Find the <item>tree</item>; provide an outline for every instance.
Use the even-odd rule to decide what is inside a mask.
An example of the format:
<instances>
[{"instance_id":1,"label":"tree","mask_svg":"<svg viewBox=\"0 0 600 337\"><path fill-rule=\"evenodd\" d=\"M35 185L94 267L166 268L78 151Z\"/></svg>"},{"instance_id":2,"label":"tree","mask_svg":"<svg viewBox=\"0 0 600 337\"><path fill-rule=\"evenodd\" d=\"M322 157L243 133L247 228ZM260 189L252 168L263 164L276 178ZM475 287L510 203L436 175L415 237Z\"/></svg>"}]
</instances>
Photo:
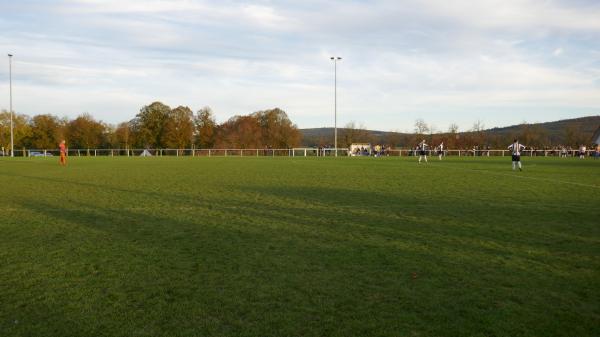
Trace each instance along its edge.
<instances>
[{"instance_id":1,"label":"tree","mask_svg":"<svg viewBox=\"0 0 600 337\"><path fill-rule=\"evenodd\" d=\"M195 136L196 140L195 143L201 148L212 148L215 143L216 130L217 126L212 110L208 107L204 107L198 111L196 116L194 117L195 129Z\"/></svg>"},{"instance_id":2,"label":"tree","mask_svg":"<svg viewBox=\"0 0 600 337\"><path fill-rule=\"evenodd\" d=\"M216 145L221 148L263 148L261 129L258 120L253 116L234 116L220 126L218 130Z\"/></svg>"},{"instance_id":3,"label":"tree","mask_svg":"<svg viewBox=\"0 0 600 337\"><path fill-rule=\"evenodd\" d=\"M460 140L459 127L456 123L452 123L448 128L448 136L446 139L445 144L446 148L459 148L460 146Z\"/></svg>"},{"instance_id":4,"label":"tree","mask_svg":"<svg viewBox=\"0 0 600 337\"><path fill-rule=\"evenodd\" d=\"M27 145L27 142L31 135L31 128L29 124L29 118L27 115L19 114L13 114L13 140L15 149L21 148ZM10 149L10 113L4 109L0 114L0 148L4 147L5 151Z\"/></svg>"},{"instance_id":5,"label":"tree","mask_svg":"<svg viewBox=\"0 0 600 337\"><path fill-rule=\"evenodd\" d=\"M296 126L291 121L285 112L277 107L273 109L255 112L251 116L257 119L261 129L262 139L262 144L265 145L277 148L290 148L298 145L301 139L301 135Z\"/></svg>"},{"instance_id":6,"label":"tree","mask_svg":"<svg viewBox=\"0 0 600 337\"><path fill-rule=\"evenodd\" d=\"M69 141L69 147L74 148L84 148L88 149L93 148L98 148L105 140L105 136L106 126L101 122L95 120L89 113L84 113L68 123L67 128L67 137Z\"/></svg>"},{"instance_id":7,"label":"tree","mask_svg":"<svg viewBox=\"0 0 600 337\"><path fill-rule=\"evenodd\" d=\"M344 126L344 128L341 133L342 143L344 146L349 147L353 143L368 143L371 141L369 133L364 126L365 125L356 126L355 122L350 122Z\"/></svg>"},{"instance_id":8,"label":"tree","mask_svg":"<svg viewBox=\"0 0 600 337\"><path fill-rule=\"evenodd\" d=\"M383 141L386 144L392 147L394 147L399 146L402 142L403 140L399 130L395 130L385 134Z\"/></svg>"},{"instance_id":9,"label":"tree","mask_svg":"<svg viewBox=\"0 0 600 337\"><path fill-rule=\"evenodd\" d=\"M549 144L548 135L546 130L539 125L534 125L524 122L519 126L518 136L517 138L524 144L531 147L543 147Z\"/></svg>"},{"instance_id":10,"label":"tree","mask_svg":"<svg viewBox=\"0 0 600 337\"><path fill-rule=\"evenodd\" d=\"M131 126L134 133L137 145L141 147L163 147L163 136L165 124L171 111L170 107L160 102L154 102L148 106L143 107L133 120L131 122Z\"/></svg>"},{"instance_id":11,"label":"tree","mask_svg":"<svg viewBox=\"0 0 600 337\"><path fill-rule=\"evenodd\" d=\"M422 119L417 119L415 122L415 133L419 136L421 136L427 134L429 130L429 127L426 122Z\"/></svg>"},{"instance_id":12,"label":"tree","mask_svg":"<svg viewBox=\"0 0 600 337\"><path fill-rule=\"evenodd\" d=\"M165 121L161 144L162 144L170 148L182 149L187 147L192 144L194 131L193 114L192 110L188 107L180 106L169 112Z\"/></svg>"},{"instance_id":13,"label":"tree","mask_svg":"<svg viewBox=\"0 0 600 337\"><path fill-rule=\"evenodd\" d=\"M120 148L129 149L129 147L132 143L132 136L131 129L129 123L125 122L123 122L118 125L114 131L116 140L116 145Z\"/></svg>"},{"instance_id":14,"label":"tree","mask_svg":"<svg viewBox=\"0 0 600 337\"><path fill-rule=\"evenodd\" d=\"M64 119L63 121L54 115L46 114L34 116L31 121L31 133L29 143L30 146L36 149L53 149L57 148L59 143L65 137L65 128L66 124Z\"/></svg>"},{"instance_id":15,"label":"tree","mask_svg":"<svg viewBox=\"0 0 600 337\"><path fill-rule=\"evenodd\" d=\"M587 143L588 139L582 134L580 129L577 124L573 123L569 123L566 127L564 131L564 135L566 146L570 146L575 148L582 144Z\"/></svg>"},{"instance_id":16,"label":"tree","mask_svg":"<svg viewBox=\"0 0 600 337\"><path fill-rule=\"evenodd\" d=\"M415 144L419 142L424 139L424 136L430 131L429 127L426 122L422 119L417 119L414 124L415 128L414 129L415 133L412 137L411 143Z\"/></svg>"},{"instance_id":17,"label":"tree","mask_svg":"<svg viewBox=\"0 0 600 337\"><path fill-rule=\"evenodd\" d=\"M482 145L486 144L486 138L485 127L483 123L479 120L478 120L473 124L472 131L472 144L469 145Z\"/></svg>"}]
</instances>

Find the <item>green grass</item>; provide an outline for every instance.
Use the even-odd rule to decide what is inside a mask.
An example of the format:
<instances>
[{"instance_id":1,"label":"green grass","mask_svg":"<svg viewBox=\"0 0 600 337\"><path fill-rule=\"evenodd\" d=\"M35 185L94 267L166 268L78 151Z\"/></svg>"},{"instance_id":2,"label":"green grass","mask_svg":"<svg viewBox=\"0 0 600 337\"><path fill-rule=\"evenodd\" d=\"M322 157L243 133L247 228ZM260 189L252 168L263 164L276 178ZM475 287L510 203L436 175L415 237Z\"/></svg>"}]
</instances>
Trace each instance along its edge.
<instances>
[{"instance_id":1,"label":"green grass","mask_svg":"<svg viewBox=\"0 0 600 337\"><path fill-rule=\"evenodd\" d=\"M600 336L600 161L551 158L524 158L524 172L511 172L510 158L454 158L419 166L413 158L71 158L67 168L59 167L55 158L0 159L0 336L543 336Z\"/></svg>"}]
</instances>

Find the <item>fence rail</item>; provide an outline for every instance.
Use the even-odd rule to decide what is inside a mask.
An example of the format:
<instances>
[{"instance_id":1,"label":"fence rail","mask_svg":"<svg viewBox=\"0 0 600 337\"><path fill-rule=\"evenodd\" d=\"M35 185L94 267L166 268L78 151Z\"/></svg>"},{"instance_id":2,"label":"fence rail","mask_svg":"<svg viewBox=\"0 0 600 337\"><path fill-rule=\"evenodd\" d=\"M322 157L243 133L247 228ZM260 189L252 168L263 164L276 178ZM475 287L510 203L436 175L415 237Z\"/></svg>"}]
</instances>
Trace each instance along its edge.
<instances>
[{"instance_id":1,"label":"fence rail","mask_svg":"<svg viewBox=\"0 0 600 337\"><path fill-rule=\"evenodd\" d=\"M73 157L88 157L141 156L145 155L158 156L226 157L312 157L353 156L347 148L292 148L288 149L67 149L67 155ZM511 156L511 150L460 150L452 149L443 151L443 156L476 157ZM558 157L574 157L579 155L579 150L523 150L522 156ZM58 149L22 149L15 151L15 156L22 157L35 157L58 156L60 152ZM377 156L413 156L418 155L418 151L409 149L393 149L380 152ZM585 156L599 155L595 150L587 150ZM438 155L436 151L430 150L428 155ZM0 153L0 154L7 157L8 153Z\"/></svg>"}]
</instances>

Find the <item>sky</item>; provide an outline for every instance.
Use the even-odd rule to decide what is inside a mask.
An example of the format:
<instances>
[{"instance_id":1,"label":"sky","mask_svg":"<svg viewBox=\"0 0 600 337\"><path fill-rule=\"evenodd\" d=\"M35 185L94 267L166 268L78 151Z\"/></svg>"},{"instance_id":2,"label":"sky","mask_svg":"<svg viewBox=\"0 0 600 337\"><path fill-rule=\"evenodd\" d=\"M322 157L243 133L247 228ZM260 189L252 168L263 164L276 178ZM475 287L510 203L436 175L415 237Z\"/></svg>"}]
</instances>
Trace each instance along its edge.
<instances>
[{"instance_id":1,"label":"sky","mask_svg":"<svg viewBox=\"0 0 600 337\"><path fill-rule=\"evenodd\" d=\"M371 129L413 131L415 120L422 119L439 131L445 131L453 122L466 131L478 120L488 127L547 121L600 114L600 1L568 0L547 1L519 0L412 0L246 1L66 0L62 1L0 0L0 49L3 53L0 69L0 109L9 109L8 52L13 54L13 107L16 112L31 115L49 113L72 118L86 112L107 123L116 123L132 119L144 105L160 101L172 107L184 105L196 111L205 106L212 107L220 123L235 115L278 107L286 111L294 123L302 128L334 126L334 65L331 56L343 57L337 64L337 127L353 122Z\"/></svg>"}]
</instances>

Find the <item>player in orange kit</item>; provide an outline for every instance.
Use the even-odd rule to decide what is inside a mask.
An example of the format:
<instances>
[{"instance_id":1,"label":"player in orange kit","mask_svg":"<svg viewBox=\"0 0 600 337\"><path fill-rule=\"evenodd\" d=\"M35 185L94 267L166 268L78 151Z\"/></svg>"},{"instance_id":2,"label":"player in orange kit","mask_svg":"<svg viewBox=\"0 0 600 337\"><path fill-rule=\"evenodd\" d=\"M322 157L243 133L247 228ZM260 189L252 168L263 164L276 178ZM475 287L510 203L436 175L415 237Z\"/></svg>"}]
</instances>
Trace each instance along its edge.
<instances>
[{"instance_id":1,"label":"player in orange kit","mask_svg":"<svg viewBox=\"0 0 600 337\"><path fill-rule=\"evenodd\" d=\"M60 150L60 165L65 166L66 166L66 149L65 140L62 140L59 146Z\"/></svg>"}]
</instances>

